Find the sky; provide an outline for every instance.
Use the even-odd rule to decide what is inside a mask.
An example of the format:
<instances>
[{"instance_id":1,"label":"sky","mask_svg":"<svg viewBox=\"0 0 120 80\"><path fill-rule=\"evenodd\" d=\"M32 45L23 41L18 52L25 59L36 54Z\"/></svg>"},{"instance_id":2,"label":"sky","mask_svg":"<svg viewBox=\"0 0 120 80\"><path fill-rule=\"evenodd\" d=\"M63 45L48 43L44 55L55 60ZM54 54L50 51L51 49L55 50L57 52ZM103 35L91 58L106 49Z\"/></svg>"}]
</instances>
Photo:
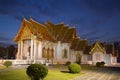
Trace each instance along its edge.
<instances>
[{"instance_id":1,"label":"sky","mask_svg":"<svg viewBox=\"0 0 120 80\"><path fill-rule=\"evenodd\" d=\"M42 24L45 22L50 21L56 24L63 22L64 22L65 25L70 25L70 27L74 27L75 26L77 30L77 34L80 38L84 39L88 39L89 42L94 42L97 40L101 41L102 42L109 42L120 41L120 0L0 0L0 43L3 43L14 44L14 42L13 40L19 29L21 25L23 18L25 18L29 20L30 17L39 22Z\"/></svg>"}]
</instances>

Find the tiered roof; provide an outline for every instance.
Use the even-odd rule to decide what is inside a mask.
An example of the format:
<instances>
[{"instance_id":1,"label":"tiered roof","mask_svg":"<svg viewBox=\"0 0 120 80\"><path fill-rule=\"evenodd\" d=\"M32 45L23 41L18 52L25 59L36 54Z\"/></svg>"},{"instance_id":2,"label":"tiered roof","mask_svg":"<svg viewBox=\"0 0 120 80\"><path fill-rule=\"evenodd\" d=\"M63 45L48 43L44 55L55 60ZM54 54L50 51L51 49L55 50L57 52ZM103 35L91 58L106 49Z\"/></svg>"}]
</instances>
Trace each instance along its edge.
<instances>
[{"instance_id":1,"label":"tiered roof","mask_svg":"<svg viewBox=\"0 0 120 80\"><path fill-rule=\"evenodd\" d=\"M71 45L71 49L73 49L77 51L85 51L85 50L88 45L88 41L87 40L83 40L79 38L75 38L72 42Z\"/></svg>"},{"instance_id":2,"label":"tiered roof","mask_svg":"<svg viewBox=\"0 0 120 80\"><path fill-rule=\"evenodd\" d=\"M29 21L25 19L23 21L19 31L18 30L18 34L15 36L14 41L17 42L21 39L22 35L23 32L24 34L23 30L24 32L25 27L28 27L31 35L38 37L36 38L39 39L55 42L60 41L64 43L70 43L73 39L77 37L76 32L76 28L71 28L68 26L63 25L65 24L54 24L50 22L48 22L43 25L39 23L31 18L30 19Z\"/></svg>"},{"instance_id":3,"label":"tiered roof","mask_svg":"<svg viewBox=\"0 0 120 80\"><path fill-rule=\"evenodd\" d=\"M75 37L76 39L77 34L76 36L76 28L70 28L70 27L63 24L64 23L58 24L56 24L56 25L50 22L44 24L48 27L49 32L53 35L53 36L56 41L61 41L63 43L67 43L71 42Z\"/></svg>"}]
</instances>

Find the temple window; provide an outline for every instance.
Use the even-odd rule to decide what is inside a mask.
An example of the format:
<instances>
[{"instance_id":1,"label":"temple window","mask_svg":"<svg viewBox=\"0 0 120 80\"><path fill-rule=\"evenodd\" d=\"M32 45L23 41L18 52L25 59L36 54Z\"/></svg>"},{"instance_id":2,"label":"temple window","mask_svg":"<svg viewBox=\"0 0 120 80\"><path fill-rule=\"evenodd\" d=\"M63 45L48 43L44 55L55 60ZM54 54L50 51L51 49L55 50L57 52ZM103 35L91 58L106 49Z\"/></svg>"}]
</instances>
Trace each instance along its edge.
<instances>
[{"instance_id":1,"label":"temple window","mask_svg":"<svg viewBox=\"0 0 120 80\"><path fill-rule=\"evenodd\" d=\"M51 53L51 57L54 58L54 49L52 47Z\"/></svg>"},{"instance_id":2,"label":"temple window","mask_svg":"<svg viewBox=\"0 0 120 80\"><path fill-rule=\"evenodd\" d=\"M67 49L63 49L62 58L67 58Z\"/></svg>"},{"instance_id":3,"label":"temple window","mask_svg":"<svg viewBox=\"0 0 120 80\"><path fill-rule=\"evenodd\" d=\"M47 52L47 58L49 61L50 57L50 49L48 47Z\"/></svg>"},{"instance_id":4,"label":"temple window","mask_svg":"<svg viewBox=\"0 0 120 80\"><path fill-rule=\"evenodd\" d=\"M46 58L46 50L44 46L42 49L42 57L45 58Z\"/></svg>"},{"instance_id":5,"label":"temple window","mask_svg":"<svg viewBox=\"0 0 120 80\"><path fill-rule=\"evenodd\" d=\"M76 61L77 63L81 63L81 56L79 52L76 54Z\"/></svg>"}]
</instances>

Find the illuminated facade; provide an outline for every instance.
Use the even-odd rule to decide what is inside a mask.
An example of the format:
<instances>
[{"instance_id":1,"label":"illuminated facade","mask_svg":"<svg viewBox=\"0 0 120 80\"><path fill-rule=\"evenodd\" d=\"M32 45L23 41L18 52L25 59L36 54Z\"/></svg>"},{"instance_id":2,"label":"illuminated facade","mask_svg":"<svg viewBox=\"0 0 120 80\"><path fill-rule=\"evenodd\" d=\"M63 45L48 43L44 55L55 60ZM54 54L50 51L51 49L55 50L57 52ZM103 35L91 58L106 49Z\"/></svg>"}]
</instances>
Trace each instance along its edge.
<instances>
[{"instance_id":1,"label":"illuminated facade","mask_svg":"<svg viewBox=\"0 0 120 80\"><path fill-rule=\"evenodd\" d=\"M14 41L18 43L18 50L17 57L16 55L17 60L27 60L36 61L34 62L41 60L45 61L54 62L60 61L62 63L63 61L63 63L70 60L71 55L70 54L70 48L72 40L77 37L76 34L76 28L70 28L69 26L62 24L56 24L56 25L51 23L51 22L46 23L43 25L30 18L30 20L29 21L25 19L24 19L20 28L17 35L15 36Z\"/></svg>"},{"instance_id":2,"label":"illuminated facade","mask_svg":"<svg viewBox=\"0 0 120 80\"><path fill-rule=\"evenodd\" d=\"M96 62L103 61L107 62L106 61L104 55L105 57L106 52L104 48L100 46L101 45L97 42L93 48L89 48L88 42L87 40L83 40L78 37L77 36L76 29L75 27L71 28L67 25L62 24L64 23L58 24L54 24L50 22L49 22L42 24L39 23L31 18L30 19L30 20L23 19L21 26L17 34L14 39L14 41L18 43L18 51L16 56L16 60L22 60L21 64L25 62L25 64L29 62L30 61L36 63L34 62L47 63L45 62L54 63L58 63L56 62L64 63L68 61L75 62L80 62L84 64L95 64Z\"/></svg>"}]
</instances>

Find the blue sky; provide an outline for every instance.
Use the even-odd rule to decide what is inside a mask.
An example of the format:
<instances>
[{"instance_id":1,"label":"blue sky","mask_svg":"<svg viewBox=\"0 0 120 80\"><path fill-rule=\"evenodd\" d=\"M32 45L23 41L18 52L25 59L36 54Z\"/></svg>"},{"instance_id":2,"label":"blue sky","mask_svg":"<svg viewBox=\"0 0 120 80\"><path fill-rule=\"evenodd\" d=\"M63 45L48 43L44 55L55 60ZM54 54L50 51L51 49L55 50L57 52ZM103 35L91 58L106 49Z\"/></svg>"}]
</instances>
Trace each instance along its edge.
<instances>
[{"instance_id":1,"label":"blue sky","mask_svg":"<svg viewBox=\"0 0 120 80\"><path fill-rule=\"evenodd\" d=\"M93 42L97 40L111 42L116 41L120 41L120 0L0 0L0 43L9 43L14 44L13 39L17 33L17 32L19 29L23 18L24 16L27 20L28 19L31 17L35 20L43 24L43 23L48 21L49 20L54 23L59 23L64 22L64 24L69 24L71 27L76 26L78 35L80 37L83 39L87 39L91 42Z\"/></svg>"}]
</instances>

